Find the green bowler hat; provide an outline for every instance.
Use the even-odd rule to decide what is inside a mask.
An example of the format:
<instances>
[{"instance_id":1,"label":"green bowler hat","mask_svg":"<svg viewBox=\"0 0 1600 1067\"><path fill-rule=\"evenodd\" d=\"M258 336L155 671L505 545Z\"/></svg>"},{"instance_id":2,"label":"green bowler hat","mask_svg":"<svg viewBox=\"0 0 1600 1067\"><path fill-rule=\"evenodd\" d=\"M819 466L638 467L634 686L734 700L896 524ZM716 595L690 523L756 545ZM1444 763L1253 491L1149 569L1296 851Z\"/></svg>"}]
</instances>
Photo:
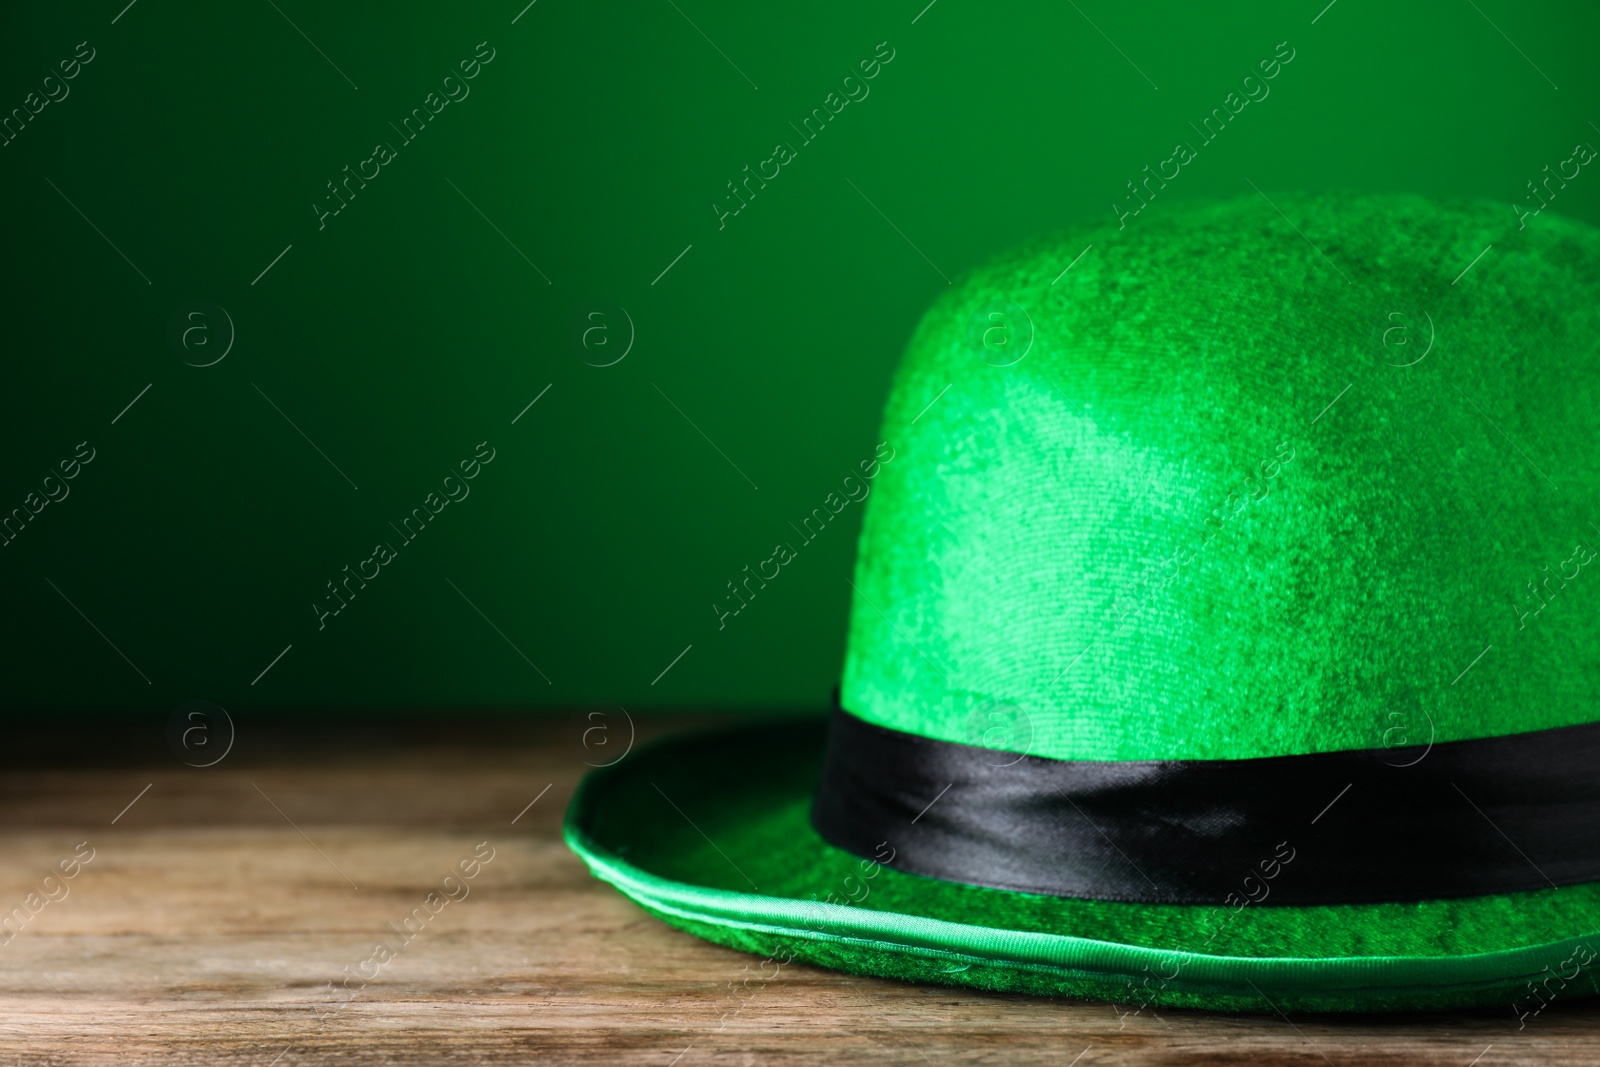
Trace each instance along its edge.
<instances>
[{"instance_id":1,"label":"green bowler hat","mask_svg":"<svg viewBox=\"0 0 1600 1067\"><path fill-rule=\"evenodd\" d=\"M567 812L566 839L593 871L670 925L783 965L797 961L882 977L1111 1001L1127 1012L1149 1004L1254 1011L1378 1010L1497 1005L1526 1023L1550 1002L1600 992L1600 681L1600 405L1600 232L1549 213L1521 220L1504 205L1387 197L1256 197L1169 209L1024 246L982 267L941 296L917 328L893 384L865 505L842 681L832 719L786 720L668 739L588 777Z\"/></svg>"}]
</instances>

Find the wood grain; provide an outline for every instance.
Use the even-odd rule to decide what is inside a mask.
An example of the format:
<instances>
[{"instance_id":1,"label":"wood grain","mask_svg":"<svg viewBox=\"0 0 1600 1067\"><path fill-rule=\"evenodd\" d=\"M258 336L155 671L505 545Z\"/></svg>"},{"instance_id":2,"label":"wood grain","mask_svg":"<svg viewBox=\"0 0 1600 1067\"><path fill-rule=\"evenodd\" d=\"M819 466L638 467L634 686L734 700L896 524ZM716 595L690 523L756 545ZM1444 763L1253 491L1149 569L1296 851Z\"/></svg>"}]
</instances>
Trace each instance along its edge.
<instances>
[{"instance_id":1,"label":"wood grain","mask_svg":"<svg viewBox=\"0 0 1600 1067\"><path fill-rule=\"evenodd\" d=\"M50 767L16 766L0 778L0 915L21 906L49 871L87 840L95 857L0 950L0 1063L239 1064L286 1067L338 1057L342 1063L630 1064L687 1067L709 1064L1280 1064L1571 1065L1600 1063L1600 1005L1555 1002L1520 1031L1511 1010L1385 1017L1248 1017L1176 1012L975 993L865 979L792 965L743 1001L729 989L757 960L680 934L653 920L590 875L559 841L560 814L590 756L560 724L452 726L446 722L424 731L287 732L245 744L214 768L190 769L172 759L47 743ZM419 909L428 920L368 984L337 996L330 987ZM423 901L483 841L495 852L460 897L429 912ZM657 721L641 734L681 726Z\"/></svg>"}]
</instances>

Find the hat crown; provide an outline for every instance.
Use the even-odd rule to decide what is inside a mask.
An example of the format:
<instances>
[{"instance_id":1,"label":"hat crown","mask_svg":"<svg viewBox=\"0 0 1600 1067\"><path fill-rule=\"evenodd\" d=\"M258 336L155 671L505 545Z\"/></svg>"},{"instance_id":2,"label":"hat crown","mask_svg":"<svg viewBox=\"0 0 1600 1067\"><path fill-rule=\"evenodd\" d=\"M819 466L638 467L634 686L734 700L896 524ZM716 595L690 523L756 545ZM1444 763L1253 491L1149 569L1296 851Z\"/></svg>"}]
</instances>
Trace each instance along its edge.
<instances>
[{"instance_id":1,"label":"hat crown","mask_svg":"<svg viewBox=\"0 0 1600 1067\"><path fill-rule=\"evenodd\" d=\"M1141 216L1124 227L1032 243L997 259L942 295L914 332L887 404L882 437L894 448L866 504L840 702L875 724L947 740L1065 759L1208 759L1395 747L1537 729L1600 719L1600 530L1600 374L1600 231L1545 213L1519 230L1503 205L1437 204L1416 197L1260 197Z\"/></svg>"}]
</instances>

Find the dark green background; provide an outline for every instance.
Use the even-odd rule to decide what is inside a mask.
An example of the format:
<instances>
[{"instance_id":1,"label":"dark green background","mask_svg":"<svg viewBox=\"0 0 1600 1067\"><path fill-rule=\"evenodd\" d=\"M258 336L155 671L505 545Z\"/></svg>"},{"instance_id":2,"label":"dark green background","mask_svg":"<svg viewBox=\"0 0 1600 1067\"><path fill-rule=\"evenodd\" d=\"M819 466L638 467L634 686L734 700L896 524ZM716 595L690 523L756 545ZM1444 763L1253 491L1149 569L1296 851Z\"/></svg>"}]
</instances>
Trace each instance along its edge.
<instances>
[{"instance_id":1,"label":"dark green background","mask_svg":"<svg viewBox=\"0 0 1600 1067\"><path fill-rule=\"evenodd\" d=\"M1252 191L1342 189L1478 196L1510 204L1582 139L1600 143L1600 15L1593 6L1454 0L1394 6L1354 0L1285 4L999 4L952 0L775 7L697 0L591 3L517 1L436 5L167 2L99 0L8 12L0 39L0 108L14 107L85 39L98 55L0 156L5 256L0 508L11 509L83 439L98 456L1 556L4 706L13 717L43 709L162 713L196 697L244 710L606 705L755 708L821 704L839 674L859 508L853 507L723 631L710 605L870 452L896 356L922 310L964 269L1039 231L1108 220L1126 181L1157 161L1283 40L1296 59L1150 209ZM310 604L485 439L498 458L351 606L319 632ZM496 59L323 231L310 208L345 164L353 166L481 40ZM882 40L895 59L724 231L709 208L745 164L755 165ZM167 344L168 318L190 299L223 305L237 324L235 348L215 367L188 367ZM638 340L620 365L589 367L571 338L573 322L604 303L627 308ZM1584 170L1552 210L1600 223L1600 176ZM322 457L260 394L265 392L329 458Z\"/></svg>"}]
</instances>

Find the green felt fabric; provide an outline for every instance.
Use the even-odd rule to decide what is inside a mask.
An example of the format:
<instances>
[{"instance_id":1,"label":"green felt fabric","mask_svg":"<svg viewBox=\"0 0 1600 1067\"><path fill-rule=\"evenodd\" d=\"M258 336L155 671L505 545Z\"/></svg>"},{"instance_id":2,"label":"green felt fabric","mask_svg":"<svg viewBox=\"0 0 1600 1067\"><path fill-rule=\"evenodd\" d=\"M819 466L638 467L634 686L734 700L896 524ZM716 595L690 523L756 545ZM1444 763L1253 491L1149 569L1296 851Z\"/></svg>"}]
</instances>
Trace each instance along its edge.
<instances>
[{"instance_id":1,"label":"green felt fabric","mask_svg":"<svg viewBox=\"0 0 1600 1067\"><path fill-rule=\"evenodd\" d=\"M1600 719L1600 597L1593 504L1599 497L1600 232L1545 212L1518 233L1501 205L1437 205L1415 198L1282 197L1157 212L1129 226L1046 239L996 259L941 297L916 330L888 401L882 437L895 452L880 468L864 517L840 703L862 718L900 731L1060 759L1225 759L1410 745L1527 731ZM594 870L669 923L735 947L875 975L1118 1001L1245 1010L1384 1010L1494 1004L1516 1017L1552 999L1600 993L1591 969L1600 946L1600 884L1470 899L1312 907L1148 905L1048 897L968 886L900 873L828 846L808 824L823 727L812 722L672 741L589 778L569 809L567 840Z\"/></svg>"},{"instance_id":2,"label":"green felt fabric","mask_svg":"<svg viewBox=\"0 0 1600 1067\"><path fill-rule=\"evenodd\" d=\"M1581 561L1598 545L1600 402L1600 233L1547 212L1518 233L1504 204L1436 205L1417 198L1314 198L1254 196L1140 218L1136 224L1039 241L999 258L947 292L923 318L896 377L880 437L896 448L865 507L841 704L870 722L931 736L1060 758L1125 759L1252 757L1467 738L1590 721L1599 716L1600 581ZM1454 285L1450 283L1491 242L1495 246Z\"/></svg>"},{"instance_id":3,"label":"green felt fabric","mask_svg":"<svg viewBox=\"0 0 1600 1067\"><path fill-rule=\"evenodd\" d=\"M568 812L567 840L594 870L673 925L746 951L888 977L1138 1003L1249 1010L1321 1010L1397 1010L1476 1005L1504 1010L1511 1019L1546 1002L1600 993L1591 970L1574 966L1600 957L1600 887L1593 884L1476 899L1293 908L1148 905L1068 899L973 887L896 872L829 846L812 830L807 816L825 732L821 720L670 739L588 779Z\"/></svg>"}]
</instances>

